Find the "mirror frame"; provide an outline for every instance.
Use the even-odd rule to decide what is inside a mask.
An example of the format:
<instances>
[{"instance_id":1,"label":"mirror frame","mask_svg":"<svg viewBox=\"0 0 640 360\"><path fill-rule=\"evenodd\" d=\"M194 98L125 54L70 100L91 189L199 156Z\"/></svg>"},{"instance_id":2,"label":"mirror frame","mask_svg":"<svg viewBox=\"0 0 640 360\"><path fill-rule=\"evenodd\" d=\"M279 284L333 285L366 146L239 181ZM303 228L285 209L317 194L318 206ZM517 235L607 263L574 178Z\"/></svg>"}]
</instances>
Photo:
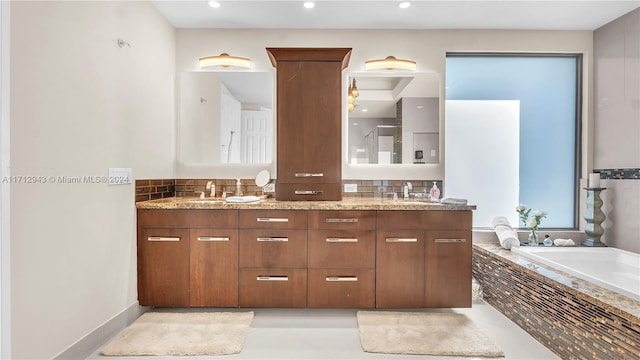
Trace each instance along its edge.
<instances>
[{"instance_id":1,"label":"mirror frame","mask_svg":"<svg viewBox=\"0 0 640 360\"><path fill-rule=\"evenodd\" d=\"M343 99L347 98L350 78L373 77L396 77L403 74L431 74L436 75L439 79L439 88L438 92L439 102L439 151L440 155L438 164L350 164L348 157L348 133L349 129L347 102L343 101L342 117L343 121L342 136L342 176L343 180L357 179L360 180L395 180L444 179L444 173L444 84L443 77L438 71L418 71L406 73L406 72L384 70L382 71L355 71L343 73Z\"/></svg>"}]
</instances>

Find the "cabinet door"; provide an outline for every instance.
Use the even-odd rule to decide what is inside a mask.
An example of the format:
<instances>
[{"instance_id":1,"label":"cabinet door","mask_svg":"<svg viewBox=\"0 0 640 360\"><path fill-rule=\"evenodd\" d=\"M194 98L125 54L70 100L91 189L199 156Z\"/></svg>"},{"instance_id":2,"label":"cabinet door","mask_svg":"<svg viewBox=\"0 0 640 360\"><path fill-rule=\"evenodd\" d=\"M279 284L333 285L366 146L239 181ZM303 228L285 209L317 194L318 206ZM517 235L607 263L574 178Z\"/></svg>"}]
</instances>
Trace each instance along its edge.
<instances>
[{"instance_id":1,"label":"cabinet door","mask_svg":"<svg viewBox=\"0 0 640 360\"><path fill-rule=\"evenodd\" d=\"M376 265L376 308L416 308L423 307L424 303L425 269L424 260L425 262L424 230L381 230L377 232Z\"/></svg>"},{"instance_id":2,"label":"cabinet door","mask_svg":"<svg viewBox=\"0 0 640 360\"><path fill-rule=\"evenodd\" d=\"M189 229L141 229L138 238L138 296L140 305L146 306L169 307L189 307Z\"/></svg>"},{"instance_id":3,"label":"cabinet door","mask_svg":"<svg viewBox=\"0 0 640 360\"><path fill-rule=\"evenodd\" d=\"M190 305L194 307L238 307L238 229L192 229L190 235Z\"/></svg>"},{"instance_id":4,"label":"cabinet door","mask_svg":"<svg viewBox=\"0 0 640 360\"><path fill-rule=\"evenodd\" d=\"M472 251L472 231L425 231L426 247L426 274L425 307L471 307Z\"/></svg>"},{"instance_id":5,"label":"cabinet door","mask_svg":"<svg viewBox=\"0 0 640 360\"><path fill-rule=\"evenodd\" d=\"M278 97L277 106L278 121L277 134L278 142L277 146L278 160L277 175L278 183L341 183L341 103L342 63L335 61L280 61L277 68L277 93Z\"/></svg>"}]
</instances>

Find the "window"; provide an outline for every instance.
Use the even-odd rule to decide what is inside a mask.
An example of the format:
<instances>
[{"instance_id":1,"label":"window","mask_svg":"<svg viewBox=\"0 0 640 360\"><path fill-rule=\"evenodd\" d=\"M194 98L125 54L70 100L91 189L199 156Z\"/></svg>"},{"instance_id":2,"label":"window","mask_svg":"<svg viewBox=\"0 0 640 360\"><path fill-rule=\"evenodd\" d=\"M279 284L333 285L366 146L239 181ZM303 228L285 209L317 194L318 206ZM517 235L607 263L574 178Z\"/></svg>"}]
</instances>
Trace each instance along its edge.
<instances>
[{"instance_id":1,"label":"window","mask_svg":"<svg viewBox=\"0 0 640 360\"><path fill-rule=\"evenodd\" d=\"M521 202L531 208L545 210L549 215L542 223L543 228L577 228L577 209L580 147L581 67L582 58L580 54L473 54L449 53L447 57L446 67L445 154L445 186L449 197L464 196L478 206L476 227L489 227L491 218L498 215L507 216L514 227L519 225L515 208ZM508 128L515 128L516 146L500 147L501 143L508 143L508 139L495 128L489 127L493 119L492 115L472 115L466 121L477 126L461 126L454 129L449 126L449 112L454 110L453 106L467 101L479 102L494 101L516 101L518 110L514 121L518 124L509 124ZM505 162L509 163L502 178L509 177L510 182L516 184L518 203L502 203L500 213L490 206L499 201L506 202L499 196L503 190L500 183L485 183L493 178L482 174L489 174ZM471 157L476 165L481 162L485 165L479 173L469 174L448 159L456 154ZM484 153L483 143L493 144L493 151L504 152L516 152L515 161L492 161L491 153ZM467 136L480 141L472 150L463 142L457 140ZM484 198L474 202L474 195L480 188ZM448 181L466 176L468 181Z\"/></svg>"}]
</instances>

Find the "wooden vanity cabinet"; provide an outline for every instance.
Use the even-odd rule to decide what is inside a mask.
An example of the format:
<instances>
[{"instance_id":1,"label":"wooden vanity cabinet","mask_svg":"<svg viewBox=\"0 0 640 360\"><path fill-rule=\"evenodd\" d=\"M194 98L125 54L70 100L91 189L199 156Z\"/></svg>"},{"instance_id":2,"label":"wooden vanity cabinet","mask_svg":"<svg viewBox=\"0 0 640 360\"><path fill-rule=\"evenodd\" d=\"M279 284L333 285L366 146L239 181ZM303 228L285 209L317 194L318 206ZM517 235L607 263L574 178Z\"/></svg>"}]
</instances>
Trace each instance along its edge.
<instances>
[{"instance_id":1,"label":"wooden vanity cabinet","mask_svg":"<svg viewBox=\"0 0 640 360\"><path fill-rule=\"evenodd\" d=\"M373 308L375 304L375 211L328 211L309 211L309 262L308 307L319 308Z\"/></svg>"},{"instance_id":2,"label":"wooden vanity cabinet","mask_svg":"<svg viewBox=\"0 0 640 360\"><path fill-rule=\"evenodd\" d=\"M292 210L239 210L239 231L240 237L239 260L239 303L241 307L307 307L307 212Z\"/></svg>"},{"instance_id":3,"label":"wooden vanity cabinet","mask_svg":"<svg viewBox=\"0 0 640 360\"><path fill-rule=\"evenodd\" d=\"M277 135L277 165L276 200L342 200L341 181L341 152L342 81L342 71L348 64L351 48L266 48L272 64L276 68Z\"/></svg>"},{"instance_id":4,"label":"wooden vanity cabinet","mask_svg":"<svg viewBox=\"0 0 640 360\"><path fill-rule=\"evenodd\" d=\"M471 239L472 217L471 211L379 211L377 219L376 280L376 304L377 308L471 307Z\"/></svg>"},{"instance_id":5,"label":"wooden vanity cabinet","mask_svg":"<svg viewBox=\"0 0 640 360\"><path fill-rule=\"evenodd\" d=\"M145 306L168 307L238 307L238 212L234 210L150 210L138 209L138 288L140 304Z\"/></svg>"}]
</instances>

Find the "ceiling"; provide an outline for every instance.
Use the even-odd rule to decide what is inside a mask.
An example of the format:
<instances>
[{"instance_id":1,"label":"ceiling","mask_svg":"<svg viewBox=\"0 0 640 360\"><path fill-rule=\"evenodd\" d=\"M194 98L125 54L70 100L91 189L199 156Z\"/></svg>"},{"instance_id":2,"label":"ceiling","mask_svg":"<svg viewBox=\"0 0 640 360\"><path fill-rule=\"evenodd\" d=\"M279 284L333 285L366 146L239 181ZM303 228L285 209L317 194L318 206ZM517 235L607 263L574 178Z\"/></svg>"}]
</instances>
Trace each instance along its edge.
<instances>
[{"instance_id":1,"label":"ceiling","mask_svg":"<svg viewBox=\"0 0 640 360\"><path fill-rule=\"evenodd\" d=\"M314 9L303 8L303 0L270 1L266 0L218 0L221 5L218 9L210 7L207 0L173 0L151 0L157 8L175 28L222 28L273 29L277 28L298 29L511 29L534 30L593 30L640 6L640 0L573 0L567 1L541 0L537 1L515 0L486 1L482 0L412 0L410 8L402 9L397 6L398 0L362 0L358 1L316 0Z\"/></svg>"}]
</instances>

